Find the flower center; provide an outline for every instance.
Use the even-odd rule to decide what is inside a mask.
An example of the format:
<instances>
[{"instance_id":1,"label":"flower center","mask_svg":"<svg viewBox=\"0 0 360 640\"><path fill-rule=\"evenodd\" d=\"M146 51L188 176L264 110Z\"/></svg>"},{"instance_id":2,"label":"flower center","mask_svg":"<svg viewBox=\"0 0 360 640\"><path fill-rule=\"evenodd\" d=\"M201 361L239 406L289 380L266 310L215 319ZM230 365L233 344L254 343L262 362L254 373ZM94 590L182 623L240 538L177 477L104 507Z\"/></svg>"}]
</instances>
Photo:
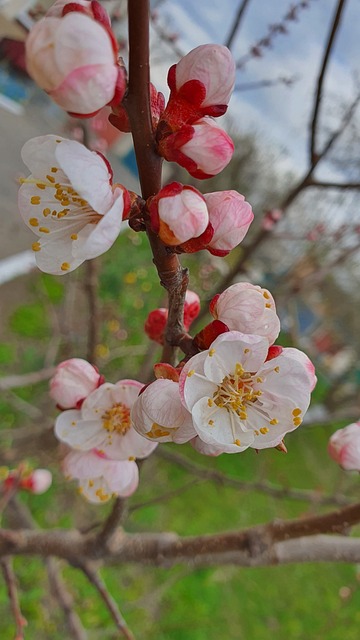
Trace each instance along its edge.
<instances>
[{"instance_id":1,"label":"flower center","mask_svg":"<svg viewBox=\"0 0 360 640\"><path fill-rule=\"evenodd\" d=\"M103 428L110 434L115 432L120 435L125 435L131 427L130 410L127 406L122 403L116 403L101 416Z\"/></svg>"},{"instance_id":2,"label":"flower center","mask_svg":"<svg viewBox=\"0 0 360 640\"><path fill-rule=\"evenodd\" d=\"M241 420L247 420L246 404L256 402L262 391L254 391L252 386L253 380L251 373L247 372L239 362L235 367L235 372L225 376L221 383L213 395L213 402L220 408L224 408L228 411L234 411Z\"/></svg>"}]
</instances>

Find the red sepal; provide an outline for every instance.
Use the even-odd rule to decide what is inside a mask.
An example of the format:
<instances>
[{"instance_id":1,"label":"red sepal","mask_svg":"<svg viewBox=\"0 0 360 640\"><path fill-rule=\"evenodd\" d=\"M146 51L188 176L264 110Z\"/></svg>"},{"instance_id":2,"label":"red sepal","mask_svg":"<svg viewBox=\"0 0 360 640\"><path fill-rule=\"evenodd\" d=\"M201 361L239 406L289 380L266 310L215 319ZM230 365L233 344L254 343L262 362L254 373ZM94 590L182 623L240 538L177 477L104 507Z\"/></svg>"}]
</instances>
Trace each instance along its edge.
<instances>
[{"instance_id":1,"label":"red sepal","mask_svg":"<svg viewBox=\"0 0 360 640\"><path fill-rule=\"evenodd\" d=\"M184 99L185 101L199 109L201 104L206 98L206 89L204 84L198 80L192 79L183 84L177 93L177 97Z\"/></svg>"},{"instance_id":2,"label":"red sepal","mask_svg":"<svg viewBox=\"0 0 360 640\"><path fill-rule=\"evenodd\" d=\"M62 10L62 17L63 17L67 14L73 12L79 12L87 15L91 17L92 17L92 13L90 8L91 7L87 8L75 2L70 2L65 5Z\"/></svg>"},{"instance_id":3,"label":"red sepal","mask_svg":"<svg viewBox=\"0 0 360 640\"><path fill-rule=\"evenodd\" d=\"M223 257L227 256L230 252L230 250L223 250L212 248L208 246L205 248L213 255L217 257Z\"/></svg>"},{"instance_id":4,"label":"red sepal","mask_svg":"<svg viewBox=\"0 0 360 640\"><path fill-rule=\"evenodd\" d=\"M207 227L203 233L199 236L191 239L179 245L175 249L175 253L194 253L198 251L206 249L208 244L211 240L214 234L214 230L210 222Z\"/></svg>"},{"instance_id":5,"label":"red sepal","mask_svg":"<svg viewBox=\"0 0 360 640\"><path fill-rule=\"evenodd\" d=\"M145 323L144 328L146 335L152 340L162 345L164 342L164 333L166 326L168 314L168 310L164 308L159 308L154 310L149 313Z\"/></svg>"},{"instance_id":6,"label":"red sepal","mask_svg":"<svg viewBox=\"0 0 360 640\"><path fill-rule=\"evenodd\" d=\"M158 379L168 379L178 383L180 375L180 370L167 363L158 363L153 366L155 377Z\"/></svg>"},{"instance_id":7,"label":"red sepal","mask_svg":"<svg viewBox=\"0 0 360 640\"><path fill-rule=\"evenodd\" d=\"M107 103L107 106L113 107L117 107L122 102L127 86L127 75L125 67L121 64L118 68L118 74L116 82L114 95L111 101Z\"/></svg>"},{"instance_id":8,"label":"red sepal","mask_svg":"<svg viewBox=\"0 0 360 640\"><path fill-rule=\"evenodd\" d=\"M107 12L100 3L96 0L92 0L91 3L91 7L94 19L100 23L108 29L110 28L111 30L111 23L110 18Z\"/></svg>"},{"instance_id":9,"label":"red sepal","mask_svg":"<svg viewBox=\"0 0 360 640\"><path fill-rule=\"evenodd\" d=\"M220 296L220 294L216 294L212 299L210 302L209 306L209 310L211 314L215 319L217 316L216 309L216 305L218 300Z\"/></svg>"},{"instance_id":10,"label":"red sepal","mask_svg":"<svg viewBox=\"0 0 360 640\"><path fill-rule=\"evenodd\" d=\"M266 360L267 361L271 360L277 357L282 353L283 349L283 347L278 345L273 345L269 347L269 348Z\"/></svg>"},{"instance_id":11,"label":"red sepal","mask_svg":"<svg viewBox=\"0 0 360 640\"><path fill-rule=\"evenodd\" d=\"M229 331L228 326L224 323L218 320L214 320L203 328L194 338L193 342L200 350L204 350L209 349L213 341L220 335L224 333Z\"/></svg>"},{"instance_id":12,"label":"red sepal","mask_svg":"<svg viewBox=\"0 0 360 640\"><path fill-rule=\"evenodd\" d=\"M131 127L127 112L121 105L117 105L114 113L110 113L108 119L111 124L120 131L126 133L131 132Z\"/></svg>"}]
</instances>

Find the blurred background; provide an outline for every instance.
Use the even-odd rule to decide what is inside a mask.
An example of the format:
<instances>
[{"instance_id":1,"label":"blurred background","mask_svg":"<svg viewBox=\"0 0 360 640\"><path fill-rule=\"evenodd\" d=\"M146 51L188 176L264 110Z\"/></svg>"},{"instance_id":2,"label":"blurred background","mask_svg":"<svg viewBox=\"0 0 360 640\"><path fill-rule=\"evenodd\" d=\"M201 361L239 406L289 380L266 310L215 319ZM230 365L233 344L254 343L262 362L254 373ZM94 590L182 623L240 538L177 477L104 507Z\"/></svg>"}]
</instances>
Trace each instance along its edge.
<instances>
[{"instance_id":1,"label":"blurred background","mask_svg":"<svg viewBox=\"0 0 360 640\"><path fill-rule=\"evenodd\" d=\"M142 465L140 489L130 500L126 525L128 531L172 530L189 535L239 528L278 518L291 518L346 503L358 495L359 477L341 472L327 456L328 437L338 428L360 418L360 330L359 101L360 97L357 25L360 21L359 1L305 0L301 2L252 0L221 1L160 0L152 2L152 82L167 95L166 76L168 68L191 48L210 41L229 45L238 67L235 92L223 123L235 141L234 159L219 177L200 183L172 164L165 167L163 180L189 182L205 192L226 189L238 189L254 207L255 220L244 244L253 249L244 263L243 244L222 260L204 252L181 258L191 273L190 288L199 293L205 314L210 297L232 282L243 280L268 287L274 295L283 328L279 343L305 350L315 363L319 380L305 423L286 439L288 455L274 450L209 459L188 448L166 445ZM118 132L107 121L109 110L103 109L94 119L78 121L64 113L33 83L26 71L23 45L28 31L53 3L1 0L0 5L0 361L0 466L15 468L21 462L48 468L55 474L52 488L46 495L22 497L38 525L45 527L89 527L106 516L109 506L95 508L84 503L73 484L66 483L59 469L61 456L51 431L56 412L47 395L47 385L55 364L69 357L89 357L111 383L125 377L147 381L161 351L147 340L142 326L149 311L166 303L155 273L145 235L126 230L106 255L61 278L37 272L30 248L33 236L23 225L16 205L19 178L28 174L20 155L22 145L31 137L51 133L86 141L90 148L104 152L111 162L115 180L138 192L136 165L130 135ZM357 640L360 620L360 570L356 566L328 564L251 569L175 567L170 570L133 566L106 568L102 574L137 637L152 640L278 639L283 640L338 640L346 633L347 640ZM45 640L71 637L49 588L44 565L39 559L15 560L23 612L29 623L25 638ZM63 573L90 639L110 639L119 637L91 586L75 568L63 567ZM125 62L127 58L126 1L112 0L101 2L109 11ZM14 631L4 585L0 584L0 637L11 638ZM344 4L319 97L318 82L334 17L340 4ZM313 137L316 154L309 154Z\"/></svg>"}]
</instances>

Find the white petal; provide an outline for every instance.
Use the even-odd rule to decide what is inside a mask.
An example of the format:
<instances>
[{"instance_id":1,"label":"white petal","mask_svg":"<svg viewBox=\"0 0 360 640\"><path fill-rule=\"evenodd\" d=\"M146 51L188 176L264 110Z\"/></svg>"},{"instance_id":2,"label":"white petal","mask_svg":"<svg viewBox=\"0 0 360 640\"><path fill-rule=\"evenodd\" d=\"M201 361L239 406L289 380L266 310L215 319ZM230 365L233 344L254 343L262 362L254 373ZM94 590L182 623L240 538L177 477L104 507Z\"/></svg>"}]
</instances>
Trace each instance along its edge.
<instances>
[{"instance_id":1,"label":"white petal","mask_svg":"<svg viewBox=\"0 0 360 640\"><path fill-rule=\"evenodd\" d=\"M121 194L115 201L110 209L96 225L88 224L78 235L78 240L74 241L73 246L73 250L74 256L83 260L95 258L106 252L114 243L121 231L127 226L127 222L122 222L123 206L123 197Z\"/></svg>"},{"instance_id":2,"label":"white petal","mask_svg":"<svg viewBox=\"0 0 360 640\"><path fill-rule=\"evenodd\" d=\"M202 440L208 444L220 447L227 453L238 453L243 451L249 447L254 441L254 434L252 430L244 431L244 425L240 425L241 422L234 412L228 411L224 408L215 409L208 406L207 398L203 398L194 405L192 413L195 428L198 435Z\"/></svg>"},{"instance_id":3,"label":"white petal","mask_svg":"<svg viewBox=\"0 0 360 640\"><path fill-rule=\"evenodd\" d=\"M74 449L78 449L83 451L87 451L100 446L103 440L103 431L101 422L94 420L81 420L81 411L69 410L61 413L58 417L55 423L55 436L61 441L66 443Z\"/></svg>"},{"instance_id":4,"label":"white petal","mask_svg":"<svg viewBox=\"0 0 360 640\"><path fill-rule=\"evenodd\" d=\"M58 146L65 139L60 136L54 135L45 135L33 138L27 141L22 148L21 153L22 159L32 174L39 179L44 179L52 167L59 167L55 153ZM60 170L55 174L57 182L69 184L68 176Z\"/></svg>"},{"instance_id":5,"label":"white petal","mask_svg":"<svg viewBox=\"0 0 360 640\"><path fill-rule=\"evenodd\" d=\"M109 501L112 497L112 493L105 478L101 476L97 478L89 478L89 480L82 480L78 483L82 494L89 502L96 504L103 504Z\"/></svg>"},{"instance_id":6,"label":"white petal","mask_svg":"<svg viewBox=\"0 0 360 640\"><path fill-rule=\"evenodd\" d=\"M220 335L212 344L204 364L205 375L211 379L214 383L220 383L224 377L235 371L235 367L237 363L241 364L246 372L256 372L263 363L267 355L269 345L267 340L259 336L232 331Z\"/></svg>"},{"instance_id":7,"label":"white petal","mask_svg":"<svg viewBox=\"0 0 360 640\"><path fill-rule=\"evenodd\" d=\"M81 408L81 415L83 420L99 420L101 423L101 416L117 402L113 394L116 385L110 383L104 383L87 396Z\"/></svg>"},{"instance_id":8,"label":"white petal","mask_svg":"<svg viewBox=\"0 0 360 640\"><path fill-rule=\"evenodd\" d=\"M184 366L180 375L179 386L180 396L183 403L189 411L191 411L195 403L204 396L212 398L217 389L217 385L207 378L204 373L204 364L207 357L207 350L192 357Z\"/></svg>"},{"instance_id":9,"label":"white petal","mask_svg":"<svg viewBox=\"0 0 360 640\"><path fill-rule=\"evenodd\" d=\"M88 16L78 12L71 12L64 16L59 22L59 26L56 34L54 56L58 67L65 76L76 68L83 66L94 64L115 64L115 58L110 37L105 28L100 24Z\"/></svg>"},{"instance_id":10,"label":"white petal","mask_svg":"<svg viewBox=\"0 0 360 640\"><path fill-rule=\"evenodd\" d=\"M122 497L129 497L137 488L139 480L139 474L138 467L135 462L127 461L122 462L109 463L104 476L111 491L116 494Z\"/></svg>"},{"instance_id":11,"label":"white petal","mask_svg":"<svg viewBox=\"0 0 360 640\"><path fill-rule=\"evenodd\" d=\"M63 142L57 145L56 152L56 158L61 167L68 177L72 185L81 197L86 200L95 211L101 214L105 214L110 209L113 204L114 196L109 181L111 177L107 166L100 155L87 149L85 146L76 141L70 140L63 140Z\"/></svg>"},{"instance_id":12,"label":"white petal","mask_svg":"<svg viewBox=\"0 0 360 640\"><path fill-rule=\"evenodd\" d=\"M157 446L157 442L150 441L135 431L135 428L131 428L123 435L117 434L113 434L111 441L111 445L108 441L102 447L102 449L107 456L113 460L129 460L129 458L144 458L150 455Z\"/></svg>"}]
</instances>

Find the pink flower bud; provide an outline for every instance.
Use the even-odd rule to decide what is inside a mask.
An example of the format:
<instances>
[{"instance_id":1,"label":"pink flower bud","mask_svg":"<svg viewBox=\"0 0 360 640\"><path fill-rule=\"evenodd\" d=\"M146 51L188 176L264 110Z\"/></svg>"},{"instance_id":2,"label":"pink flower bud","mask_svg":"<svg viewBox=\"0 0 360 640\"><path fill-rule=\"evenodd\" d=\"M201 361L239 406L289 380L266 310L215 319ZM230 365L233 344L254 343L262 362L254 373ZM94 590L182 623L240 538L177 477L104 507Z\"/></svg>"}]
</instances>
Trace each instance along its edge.
<instances>
[{"instance_id":1,"label":"pink flower bud","mask_svg":"<svg viewBox=\"0 0 360 640\"><path fill-rule=\"evenodd\" d=\"M52 475L50 471L46 469L36 469L25 475L21 475L20 471L10 471L4 482L4 486L6 490L20 489L28 491L31 493L40 495L48 490L52 483Z\"/></svg>"},{"instance_id":2,"label":"pink flower bud","mask_svg":"<svg viewBox=\"0 0 360 640\"><path fill-rule=\"evenodd\" d=\"M56 371L50 382L50 395L61 409L72 409L79 408L86 397L99 386L104 382L103 376L101 376L96 368L85 360L77 358L72 358L61 363L57 366Z\"/></svg>"},{"instance_id":3,"label":"pink flower bud","mask_svg":"<svg viewBox=\"0 0 360 640\"><path fill-rule=\"evenodd\" d=\"M25 489L31 492L31 493L39 495L45 493L50 487L52 483L52 475L50 471L46 469L35 469L30 475L26 477L21 480L19 485L21 489Z\"/></svg>"},{"instance_id":4,"label":"pink flower bud","mask_svg":"<svg viewBox=\"0 0 360 640\"><path fill-rule=\"evenodd\" d=\"M208 208L210 223L214 230L214 234L207 248L212 254L222 256L226 255L243 240L247 232L254 217L251 206L248 202L246 202L244 196L233 190L205 194L204 197Z\"/></svg>"},{"instance_id":5,"label":"pink flower bud","mask_svg":"<svg viewBox=\"0 0 360 640\"><path fill-rule=\"evenodd\" d=\"M162 345L164 341L164 333L166 325L168 314L168 310L165 308L159 308L150 312L146 320L144 327L146 335L152 340Z\"/></svg>"},{"instance_id":6,"label":"pink flower bud","mask_svg":"<svg viewBox=\"0 0 360 640\"><path fill-rule=\"evenodd\" d=\"M192 101L192 86L185 86L193 80L202 85L204 92L204 97L199 105L203 108L219 105L226 106L228 103L234 87L235 77L235 62L228 48L222 45L210 44L198 46L191 51L178 62L170 72L168 80L170 88L187 95L189 100Z\"/></svg>"},{"instance_id":7,"label":"pink flower bud","mask_svg":"<svg viewBox=\"0 0 360 640\"><path fill-rule=\"evenodd\" d=\"M226 324L230 331L239 331L245 334L255 334L266 338L271 345L279 335L280 327L280 322L276 312L275 303L273 298L269 291L258 286L255 286L249 283L236 283L229 287L222 293L214 298L210 305L210 311L214 318ZM275 357L281 353L282 347L281 350L271 357Z\"/></svg>"},{"instance_id":8,"label":"pink flower bud","mask_svg":"<svg viewBox=\"0 0 360 640\"><path fill-rule=\"evenodd\" d=\"M192 238L198 237L204 232L208 225L209 219L207 208L202 194L194 188L190 186L184 186L177 182L173 182L160 190L158 194L149 201L148 205L151 218L151 224L153 229L165 243L171 246L175 246L187 241Z\"/></svg>"},{"instance_id":9,"label":"pink flower bud","mask_svg":"<svg viewBox=\"0 0 360 640\"><path fill-rule=\"evenodd\" d=\"M171 90L170 98L162 118L160 129L168 133L178 131L184 124L191 124L200 118L207 115L215 117L223 115L226 111L229 100L234 86L235 76L235 63L229 50L224 46L213 44L199 46L191 51L176 64L171 67L168 74L168 83Z\"/></svg>"},{"instance_id":10,"label":"pink flower bud","mask_svg":"<svg viewBox=\"0 0 360 640\"><path fill-rule=\"evenodd\" d=\"M185 298L184 309L184 327L186 331L188 331L192 323L198 315L200 311L200 300L198 295L194 291L187 290Z\"/></svg>"},{"instance_id":11,"label":"pink flower bud","mask_svg":"<svg viewBox=\"0 0 360 640\"><path fill-rule=\"evenodd\" d=\"M328 451L331 457L345 470L355 470L360 472L360 422L356 422L351 424L344 428L336 431L330 438L328 447Z\"/></svg>"},{"instance_id":12,"label":"pink flower bud","mask_svg":"<svg viewBox=\"0 0 360 640\"><path fill-rule=\"evenodd\" d=\"M221 172L227 165L230 161L234 151L234 146L233 142L226 132L220 127L215 122L212 118L206 117L199 120L192 125L185 125L176 132L159 139L159 152L166 160L176 162L183 167L194 177L200 179L209 178Z\"/></svg>"},{"instance_id":13,"label":"pink flower bud","mask_svg":"<svg viewBox=\"0 0 360 640\"><path fill-rule=\"evenodd\" d=\"M124 94L126 86L126 76L124 68L118 65L117 60L118 47L110 28L110 23L105 12L97 2L85 3L64 3L60 1L47 16L34 25L26 42L27 66L29 73L39 86L46 91L59 106L71 113L82 116L90 116L112 101L120 102Z\"/></svg>"}]
</instances>

